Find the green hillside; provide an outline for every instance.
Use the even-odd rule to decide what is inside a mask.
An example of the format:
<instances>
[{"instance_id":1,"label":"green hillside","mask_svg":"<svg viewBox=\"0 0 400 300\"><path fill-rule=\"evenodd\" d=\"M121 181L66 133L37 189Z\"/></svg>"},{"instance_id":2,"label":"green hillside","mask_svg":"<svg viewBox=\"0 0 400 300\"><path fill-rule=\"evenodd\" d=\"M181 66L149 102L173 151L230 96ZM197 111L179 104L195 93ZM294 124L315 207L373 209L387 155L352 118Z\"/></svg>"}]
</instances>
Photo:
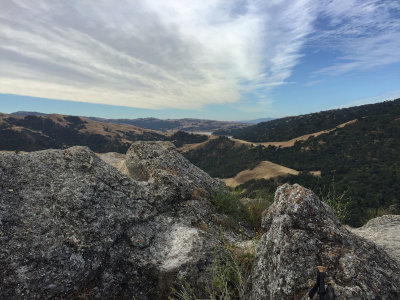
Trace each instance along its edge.
<instances>
[{"instance_id":1,"label":"green hillside","mask_svg":"<svg viewBox=\"0 0 400 300\"><path fill-rule=\"evenodd\" d=\"M359 119L365 116L382 115L380 114L390 113L394 110L399 111L400 99L397 100L340 109L325 111L304 115L287 117L261 123L243 128L230 130L220 130L213 133L217 135L228 135L238 139L254 142L285 141L308 134L331 129L341 124L352 120Z\"/></svg>"},{"instance_id":2,"label":"green hillside","mask_svg":"<svg viewBox=\"0 0 400 300\"><path fill-rule=\"evenodd\" d=\"M263 182L263 184L253 182L252 192L264 188L268 190L271 185L276 186L284 182L297 182L310 188L325 197L334 190L337 195L345 194L345 200L349 214L345 221L354 226L358 226L386 210L400 213L400 138L400 100L363 107L369 109L370 113L359 118L357 122L316 137L312 137L305 141L296 142L295 147L279 148L271 146L267 148L257 147L233 147L233 142L226 138L220 138L210 143L204 148L197 149L186 154L188 159L214 176L219 177L232 177L240 171L254 166L264 159L275 163L304 172L301 176L291 176ZM307 174L306 172L320 170L322 175L318 177Z\"/></svg>"}]
</instances>

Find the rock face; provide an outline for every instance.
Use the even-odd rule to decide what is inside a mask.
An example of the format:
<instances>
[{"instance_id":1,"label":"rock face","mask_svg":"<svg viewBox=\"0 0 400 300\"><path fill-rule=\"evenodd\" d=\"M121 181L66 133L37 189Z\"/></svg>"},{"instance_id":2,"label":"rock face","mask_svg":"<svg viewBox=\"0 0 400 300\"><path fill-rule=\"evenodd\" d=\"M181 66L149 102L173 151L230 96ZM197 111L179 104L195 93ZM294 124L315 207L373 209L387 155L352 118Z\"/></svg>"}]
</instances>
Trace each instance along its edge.
<instances>
[{"instance_id":1,"label":"rock face","mask_svg":"<svg viewBox=\"0 0 400 300\"><path fill-rule=\"evenodd\" d=\"M326 266L328 279L335 281L335 288L338 299L400 299L400 269L397 263L382 249L372 242L362 238L350 232L340 224L327 205L322 202L310 191L298 185L292 185L285 184L278 189L275 195L275 200L264 216L262 223L264 233L256 249L256 258L249 289L249 299L308 299L308 293L315 279L315 266L320 265Z\"/></svg>"},{"instance_id":2,"label":"rock face","mask_svg":"<svg viewBox=\"0 0 400 300\"><path fill-rule=\"evenodd\" d=\"M217 228L212 221L214 210L208 196L220 183L189 163L168 143L138 143L133 145L126 158L126 164L132 177L123 174L100 159L86 147L74 147L64 150L47 150L20 155L14 154L0 154L0 299L35 299L106 298L165 299L179 276L183 275L193 284L194 289L203 290L209 279L207 271L212 263L214 246L220 242L216 237Z\"/></svg>"},{"instance_id":3,"label":"rock face","mask_svg":"<svg viewBox=\"0 0 400 300\"><path fill-rule=\"evenodd\" d=\"M378 245L382 247L400 264L400 215L384 215L370 220L367 224L360 228L349 228L349 230L358 235L374 242Z\"/></svg>"},{"instance_id":4,"label":"rock face","mask_svg":"<svg viewBox=\"0 0 400 300\"><path fill-rule=\"evenodd\" d=\"M155 195L153 199L156 206L162 210L169 207L174 201L192 198L204 197L206 198L210 196L210 191L214 191L220 188L221 182L212 178L206 173L192 164L185 158L181 155L177 153L175 146L169 142L137 142L131 146L126 155L125 166L130 177L140 182L146 182Z\"/></svg>"}]
</instances>

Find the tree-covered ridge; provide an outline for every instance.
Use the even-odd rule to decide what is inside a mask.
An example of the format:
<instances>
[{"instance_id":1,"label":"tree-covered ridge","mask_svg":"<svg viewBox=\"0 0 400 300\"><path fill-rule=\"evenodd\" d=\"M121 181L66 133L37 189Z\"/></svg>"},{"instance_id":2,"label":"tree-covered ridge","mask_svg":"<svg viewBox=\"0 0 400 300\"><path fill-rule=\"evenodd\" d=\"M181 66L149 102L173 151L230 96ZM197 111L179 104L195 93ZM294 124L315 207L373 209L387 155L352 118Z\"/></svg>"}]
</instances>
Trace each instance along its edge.
<instances>
[{"instance_id":1,"label":"tree-covered ridge","mask_svg":"<svg viewBox=\"0 0 400 300\"><path fill-rule=\"evenodd\" d=\"M317 137L312 137L305 141L299 141L295 143L294 147L282 148L271 146L267 148L257 147L230 147L231 143L225 138L214 140L213 144L209 143L208 148L199 149L186 154L187 158L214 176L219 177L230 177L245 169L253 167L261 161L266 160L304 172L301 176L291 176L279 179L276 185L287 181L292 183L296 182L320 192L325 196L332 190L332 185L337 195L345 194L350 215L346 222L357 227L383 210L392 210L400 212L400 155L400 105L395 105L390 111L361 118L356 122ZM306 174L309 171L321 170L321 178Z\"/></svg>"},{"instance_id":2,"label":"tree-covered ridge","mask_svg":"<svg viewBox=\"0 0 400 300\"><path fill-rule=\"evenodd\" d=\"M185 144L192 144L204 142L208 140L208 136L204 135L190 133L182 131L177 131L172 135L167 138L170 141L177 147L181 147Z\"/></svg>"},{"instance_id":3,"label":"tree-covered ridge","mask_svg":"<svg viewBox=\"0 0 400 300\"><path fill-rule=\"evenodd\" d=\"M400 99L379 103L325 111L304 115L281 118L247 127L238 129L228 130L219 130L214 133L218 135L230 135L235 138L253 142L283 141L292 139L301 136L312 133L331 129L339 125L356 119L360 119L367 116L379 115L389 113L394 110L399 112L400 104Z\"/></svg>"},{"instance_id":4,"label":"tree-covered ridge","mask_svg":"<svg viewBox=\"0 0 400 300\"><path fill-rule=\"evenodd\" d=\"M226 137L219 137L219 138L211 140L203 146L191 151L185 153L185 157L189 159L194 164L209 173L213 177L225 178L232 177L244 169L253 168L263 159L263 151L261 147L256 147L249 150L248 146L244 145L236 145L235 142Z\"/></svg>"}]
</instances>

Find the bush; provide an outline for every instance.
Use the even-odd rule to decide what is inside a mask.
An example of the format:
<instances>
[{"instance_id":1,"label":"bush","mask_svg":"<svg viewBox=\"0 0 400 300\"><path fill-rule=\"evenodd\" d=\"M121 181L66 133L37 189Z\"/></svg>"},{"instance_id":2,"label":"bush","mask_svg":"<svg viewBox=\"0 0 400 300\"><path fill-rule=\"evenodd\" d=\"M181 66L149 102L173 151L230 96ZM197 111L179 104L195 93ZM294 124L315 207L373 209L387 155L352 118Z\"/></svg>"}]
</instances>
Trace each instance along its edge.
<instances>
[{"instance_id":1,"label":"bush","mask_svg":"<svg viewBox=\"0 0 400 300\"><path fill-rule=\"evenodd\" d=\"M228 217L236 222L248 222L249 218L249 215L246 209L240 200L241 200L242 196L240 191L236 191L232 192L230 189L226 188L227 189L222 189L215 193L212 198L213 203L216 207L218 213L224 214L228 216Z\"/></svg>"},{"instance_id":2,"label":"bush","mask_svg":"<svg viewBox=\"0 0 400 300\"><path fill-rule=\"evenodd\" d=\"M339 194L336 191L335 185L334 180L334 178L330 187L329 187L327 192L325 195L321 195L320 197L322 201L329 205L336 216L342 223L346 223L346 225L349 221L350 213L349 207L349 203L351 203L351 199L347 197L346 192L343 192Z\"/></svg>"},{"instance_id":3,"label":"bush","mask_svg":"<svg viewBox=\"0 0 400 300\"><path fill-rule=\"evenodd\" d=\"M273 194L272 197L266 198L259 198L255 199L247 204L246 204L248 212L249 220L256 232L260 232L261 230L261 226L263 214L264 212L273 202L274 196L273 198Z\"/></svg>"}]
</instances>

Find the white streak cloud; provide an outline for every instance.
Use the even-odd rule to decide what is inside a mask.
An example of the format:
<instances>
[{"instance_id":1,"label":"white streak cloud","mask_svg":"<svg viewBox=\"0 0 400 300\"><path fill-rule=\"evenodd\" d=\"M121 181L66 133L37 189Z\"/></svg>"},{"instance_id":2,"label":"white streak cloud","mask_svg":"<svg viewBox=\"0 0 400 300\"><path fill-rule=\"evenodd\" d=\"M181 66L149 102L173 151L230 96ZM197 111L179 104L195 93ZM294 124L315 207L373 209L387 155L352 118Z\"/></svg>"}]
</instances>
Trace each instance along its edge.
<instances>
[{"instance_id":1,"label":"white streak cloud","mask_svg":"<svg viewBox=\"0 0 400 300\"><path fill-rule=\"evenodd\" d=\"M175 0L161 1L157 0L139 1L74 0L68 1L38 0L9 0L0 2L0 93L10 93L49 98L146 108L198 108L206 104L235 102L245 94L262 95L272 87L283 84L300 58L300 51L308 34L312 31L312 23L315 17L315 5L310 0L284 1L235 0L231 1L215 0L187 1Z\"/></svg>"},{"instance_id":2,"label":"white streak cloud","mask_svg":"<svg viewBox=\"0 0 400 300\"><path fill-rule=\"evenodd\" d=\"M322 3L319 22L324 23L324 27L315 31L311 41L311 45L316 48L330 51L332 53L337 53L336 58L334 63L317 71L316 74L339 75L354 71L364 71L387 65L398 63L400 62L400 52L396 49L400 49L400 3L396 0L327 0Z\"/></svg>"},{"instance_id":3,"label":"white streak cloud","mask_svg":"<svg viewBox=\"0 0 400 300\"><path fill-rule=\"evenodd\" d=\"M400 62L400 24L399 20L400 6L397 0L242 0L167 0L121 0L117 1L99 0L9 0L0 2L0 92L58 99L155 109L164 108L177 108L196 109L208 104L218 104L238 102L238 106L254 103L255 109L271 104L268 91L287 82L295 67L308 50L329 52L335 59L326 63L325 67L313 73L320 75L339 75L347 72L368 70L376 67Z\"/></svg>"}]
</instances>

